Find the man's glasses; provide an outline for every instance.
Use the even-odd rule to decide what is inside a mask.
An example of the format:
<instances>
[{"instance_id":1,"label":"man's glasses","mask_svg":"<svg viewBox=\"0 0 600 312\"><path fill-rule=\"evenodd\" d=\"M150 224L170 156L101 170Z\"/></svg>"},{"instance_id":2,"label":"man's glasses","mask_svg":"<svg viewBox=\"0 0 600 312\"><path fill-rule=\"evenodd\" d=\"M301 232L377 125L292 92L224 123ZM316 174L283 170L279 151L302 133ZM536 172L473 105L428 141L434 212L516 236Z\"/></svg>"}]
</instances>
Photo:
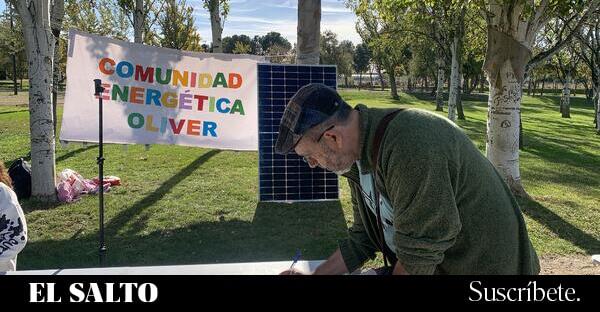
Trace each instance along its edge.
<instances>
[{"instance_id":1,"label":"man's glasses","mask_svg":"<svg viewBox=\"0 0 600 312\"><path fill-rule=\"evenodd\" d=\"M334 128L335 126L334 124L323 131L316 141L318 144L326 132ZM302 158L305 163L309 163L309 156L303 156Z\"/></svg>"}]
</instances>

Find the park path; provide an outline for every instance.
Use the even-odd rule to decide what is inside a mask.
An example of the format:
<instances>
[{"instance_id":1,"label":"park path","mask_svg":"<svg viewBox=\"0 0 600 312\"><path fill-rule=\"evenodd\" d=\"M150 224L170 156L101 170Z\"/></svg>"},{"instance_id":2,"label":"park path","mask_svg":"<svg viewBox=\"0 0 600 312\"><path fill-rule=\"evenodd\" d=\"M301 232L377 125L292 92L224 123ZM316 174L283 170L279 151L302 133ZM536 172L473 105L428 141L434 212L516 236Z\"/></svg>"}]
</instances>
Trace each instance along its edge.
<instances>
[{"instance_id":1,"label":"park path","mask_svg":"<svg viewBox=\"0 0 600 312\"><path fill-rule=\"evenodd\" d=\"M29 99L27 91L21 91L15 96L12 91L8 91L2 90L0 93L0 106L28 106ZM58 104L61 105L64 103L64 92L59 92L58 99Z\"/></svg>"}]
</instances>

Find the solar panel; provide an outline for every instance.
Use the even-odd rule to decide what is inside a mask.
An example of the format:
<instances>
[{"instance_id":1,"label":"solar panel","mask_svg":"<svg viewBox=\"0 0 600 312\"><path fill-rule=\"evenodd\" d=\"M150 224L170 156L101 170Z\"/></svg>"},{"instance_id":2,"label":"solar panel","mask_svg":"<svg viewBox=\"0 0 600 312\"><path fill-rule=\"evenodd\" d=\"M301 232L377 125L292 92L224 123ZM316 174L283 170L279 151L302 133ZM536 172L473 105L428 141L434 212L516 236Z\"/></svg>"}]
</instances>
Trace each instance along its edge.
<instances>
[{"instance_id":1,"label":"solar panel","mask_svg":"<svg viewBox=\"0 0 600 312\"><path fill-rule=\"evenodd\" d=\"M311 169L295 152L287 155L279 155L274 152L274 147L278 134L278 129L286 104L299 88L310 83L322 83L335 89L337 85L336 66L306 65L258 64L259 130L259 200L264 201L283 201L287 202L302 201L335 200L339 199L337 175L320 168Z\"/></svg>"}]
</instances>

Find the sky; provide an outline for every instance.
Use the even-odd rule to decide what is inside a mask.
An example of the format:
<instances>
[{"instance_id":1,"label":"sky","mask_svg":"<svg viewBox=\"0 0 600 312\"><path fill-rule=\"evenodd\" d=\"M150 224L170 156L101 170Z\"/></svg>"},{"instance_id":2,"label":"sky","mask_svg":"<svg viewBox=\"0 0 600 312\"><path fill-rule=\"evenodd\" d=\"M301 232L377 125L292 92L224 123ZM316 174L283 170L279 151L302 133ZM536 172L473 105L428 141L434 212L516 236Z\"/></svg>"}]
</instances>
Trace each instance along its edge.
<instances>
[{"instance_id":1,"label":"sky","mask_svg":"<svg viewBox=\"0 0 600 312\"><path fill-rule=\"evenodd\" d=\"M271 31L275 31L280 33L293 44L296 40L297 16L297 6L298 0L230 0L230 12L225 24L223 37L239 34L244 34L252 37L256 35L263 35ZM353 12L345 6L342 0L322 0L321 32L330 30L337 34L339 41L348 40L358 44L361 40L355 29L356 18ZM189 4L193 6L197 26L204 41L211 42L210 20L208 12L202 7L202 0L188 0Z\"/></svg>"},{"instance_id":2,"label":"sky","mask_svg":"<svg viewBox=\"0 0 600 312\"><path fill-rule=\"evenodd\" d=\"M297 12L297 6L298 0L230 0L230 12L225 22L223 37L243 34L253 37L257 35L264 35L272 30L280 33L293 44L296 42ZM355 29L356 18L350 9L346 8L342 0L322 0L321 32L330 30L337 34L339 41L349 40L356 44L362 42ZM202 5L203 0L187 0L187 3L193 7L197 27L204 43L210 43L212 38L209 15ZM5 5L4 1L0 1L0 12L4 11Z\"/></svg>"}]
</instances>

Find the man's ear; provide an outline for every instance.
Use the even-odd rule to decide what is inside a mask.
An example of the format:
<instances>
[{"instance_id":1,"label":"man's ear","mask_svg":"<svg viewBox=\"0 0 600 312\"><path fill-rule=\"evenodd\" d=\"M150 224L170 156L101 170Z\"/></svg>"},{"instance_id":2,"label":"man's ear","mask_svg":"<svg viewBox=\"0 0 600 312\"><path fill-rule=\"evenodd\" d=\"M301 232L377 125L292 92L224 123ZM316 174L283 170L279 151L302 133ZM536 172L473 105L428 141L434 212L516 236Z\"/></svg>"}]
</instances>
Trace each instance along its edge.
<instances>
[{"instance_id":1,"label":"man's ear","mask_svg":"<svg viewBox=\"0 0 600 312\"><path fill-rule=\"evenodd\" d=\"M343 148L342 147L342 138L341 133L334 128L329 130L324 133L324 138L330 141L339 149Z\"/></svg>"}]
</instances>

